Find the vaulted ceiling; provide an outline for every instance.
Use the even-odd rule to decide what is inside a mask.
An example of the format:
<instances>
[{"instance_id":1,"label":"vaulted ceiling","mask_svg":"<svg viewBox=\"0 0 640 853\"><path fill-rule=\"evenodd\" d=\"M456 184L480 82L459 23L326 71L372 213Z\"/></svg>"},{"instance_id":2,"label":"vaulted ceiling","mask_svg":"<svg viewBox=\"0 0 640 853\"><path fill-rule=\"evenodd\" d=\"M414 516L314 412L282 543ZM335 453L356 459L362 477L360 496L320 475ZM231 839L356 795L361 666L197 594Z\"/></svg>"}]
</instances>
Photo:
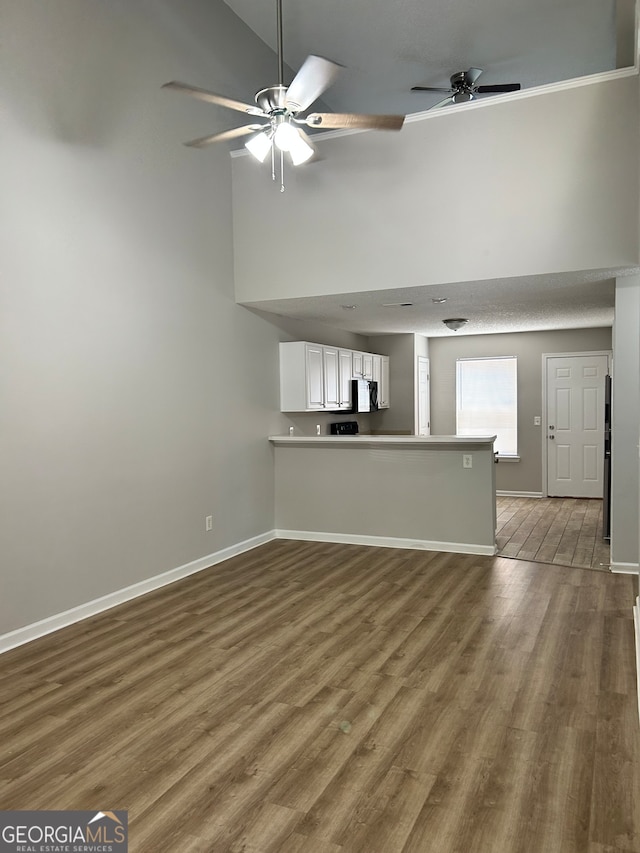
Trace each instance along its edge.
<instances>
[{"instance_id":1,"label":"vaulted ceiling","mask_svg":"<svg viewBox=\"0 0 640 853\"><path fill-rule=\"evenodd\" d=\"M631 0L432 0L289 0L283 0L283 37L285 63L294 74L309 53L321 55L346 66L336 82L323 96L324 105L335 112L395 113L409 114L426 111L442 100L443 94L410 91L415 84L448 88L450 75L474 66L483 70L479 84L518 83L525 89L633 65L635 48L635 3ZM441 324L443 317L472 315L475 322L457 334L603 326L613 323L614 271L604 270L484 283L481 291L471 282L399 291L343 294L327 297L281 300L254 305L264 310L321 322L365 334L393 333L418 330L429 337L450 333ZM225 0L228 6L275 52L276 48L276 0ZM434 312L433 297L447 299ZM265 86L277 82L275 60L273 80L264 81ZM459 108L455 104L441 108L443 112Z\"/></svg>"},{"instance_id":2,"label":"vaulted ceiling","mask_svg":"<svg viewBox=\"0 0 640 853\"><path fill-rule=\"evenodd\" d=\"M429 108L442 98L436 94L411 92L411 87L420 84L447 88L451 74L472 67L483 69L481 84L516 82L526 88L609 70L633 62L632 1L626 0L474 0L349 0L283 0L283 39L286 64L295 71L309 54L318 54L346 66L344 71L323 99L334 111L415 113ZM226 0L227 4L268 45L276 50L276 0Z\"/></svg>"}]
</instances>

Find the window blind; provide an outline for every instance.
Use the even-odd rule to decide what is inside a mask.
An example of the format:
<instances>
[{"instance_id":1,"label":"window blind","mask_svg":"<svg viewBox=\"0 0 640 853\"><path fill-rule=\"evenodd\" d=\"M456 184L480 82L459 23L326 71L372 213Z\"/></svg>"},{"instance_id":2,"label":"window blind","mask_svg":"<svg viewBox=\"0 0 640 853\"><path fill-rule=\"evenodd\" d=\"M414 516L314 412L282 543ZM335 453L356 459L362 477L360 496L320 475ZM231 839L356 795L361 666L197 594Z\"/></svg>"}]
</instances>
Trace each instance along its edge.
<instances>
[{"instance_id":1,"label":"window blind","mask_svg":"<svg viewBox=\"0 0 640 853\"><path fill-rule=\"evenodd\" d=\"M501 455L517 455L517 358L512 356L487 358L458 359L456 363L456 434L462 436L476 436L497 435L494 448Z\"/></svg>"}]
</instances>

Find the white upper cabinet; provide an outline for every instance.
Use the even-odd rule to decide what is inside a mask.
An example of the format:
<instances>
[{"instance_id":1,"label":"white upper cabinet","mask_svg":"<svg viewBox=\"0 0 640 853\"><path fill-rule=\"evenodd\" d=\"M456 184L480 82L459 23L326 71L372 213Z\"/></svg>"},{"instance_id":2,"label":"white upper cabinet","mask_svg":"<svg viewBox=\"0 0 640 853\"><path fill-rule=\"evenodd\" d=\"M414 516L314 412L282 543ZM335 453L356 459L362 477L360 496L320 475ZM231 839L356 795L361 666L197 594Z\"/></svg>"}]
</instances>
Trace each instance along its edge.
<instances>
[{"instance_id":1,"label":"white upper cabinet","mask_svg":"<svg viewBox=\"0 0 640 853\"><path fill-rule=\"evenodd\" d=\"M306 375L306 409L320 409L324 408L324 367L323 348L308 343L305 347Z\"/></svg>"},{"instance_id":2,"label":"white upper cabinet","mask_svg":"<svg viewBox=\"0 0 640 853\"><path fill-rule=\"evenodd\" d=\"M340 349L339 352L339 408L349 410L351 407L351 381L353 377L353 371L352 367L353 355L352 351Z\"/></svg>"},{"instance_id":3,"label":"white upper cabinet","mask_svg":"<svg viewBox=\"0 0 640 853\"><path fill-rule=\"evenodd\" d=\"M372 355L372 379L378 383L378 386L380 386L381 379L381 375L382 355Z\"/></svg>"},{"instance_id":4,"label":"white upper cabinet","mask_svg":"<svg viewBox=\"0 0 640 853\"><path fill-rule=\"evenodd\" d=\"M284 412L324 411L351 411L351 378L376 378L379 386L379 399L388 400L388 357L305 342L280 342L280 410ZM383 393L385 378L385 358L386 364L387 390Z\"/></svg>"},{"instance_id":5,"label":"white upper cabinet","mask_svg":"<svg viewBox=\"0 0 640 853\"><path fill-rule=\"evenodd\" d=\"M360 352L355 351L352 353L353 359L353 378L358 378L373 379L373 361L374 355L370 353Z\"/></svg>"},{"instance_id":6,"label":"white upper cabinet","mask_svg":"<svg viewBox=\"0 0 640 853\"><path fill-rule=\"evenodd\" d=\"M324 383L324 408L339 409L339 354L337 349L327 347L323 347Z\"/></svg>"},{"instance_id":7,"label":"white upper cabinet","mask_svg":"<svg viewBox=\"0 0 640 853\"><path fill-rule=\"evenodd\" d=\"M280 366L280 411L287 412L313 411L324 408L324 371L322 346L304 342L292 342L279 344Z\"/></svg>"},{"instance_id":8,"label":"white upper cabinet","mask_svg":"<svg viewBox=\"0 0 640 853\"><path fill-rule=\"evenodd\" d=\"M373 363L374 355L369 353L362 353L362 374L363 378L373 380Z\"/></svg>"}]
</instances>

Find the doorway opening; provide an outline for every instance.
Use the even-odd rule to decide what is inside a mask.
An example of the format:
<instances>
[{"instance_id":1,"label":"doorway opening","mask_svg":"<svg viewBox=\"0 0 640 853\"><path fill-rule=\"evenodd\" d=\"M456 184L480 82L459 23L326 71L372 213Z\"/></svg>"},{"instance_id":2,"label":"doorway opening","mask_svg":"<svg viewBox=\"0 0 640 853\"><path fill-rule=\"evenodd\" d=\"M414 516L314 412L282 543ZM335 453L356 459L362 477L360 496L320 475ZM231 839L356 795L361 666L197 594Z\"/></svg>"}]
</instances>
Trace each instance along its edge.
<instances>
[{"instance_id":1,"label":"doorway opening","mask_svg":"<svg viewBox=\"0 0 640 853\"><path fill-rule=\"evenodd\" d=\"M599 499L571 498L537 498L498 496L496 500L497 516L496 542L499 556L558 565L610 571L610 545L603 537L603 501Z\"/></svg>"}]
</instances>

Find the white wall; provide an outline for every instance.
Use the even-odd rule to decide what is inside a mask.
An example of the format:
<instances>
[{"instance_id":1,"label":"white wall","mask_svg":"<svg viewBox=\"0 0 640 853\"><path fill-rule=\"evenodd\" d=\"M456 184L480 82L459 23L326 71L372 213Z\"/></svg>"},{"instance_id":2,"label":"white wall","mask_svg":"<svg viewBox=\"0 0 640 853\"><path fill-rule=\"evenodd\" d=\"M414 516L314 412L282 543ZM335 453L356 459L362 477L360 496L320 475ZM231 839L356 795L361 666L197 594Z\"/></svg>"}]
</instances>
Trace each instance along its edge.
<instances>
[{"instance_id":1,"label":"white wall","mask_svg":"<svg viewBox=\"0 0 640 853\"><path fill-rule=\"evenodd\" d=\"M3 166L0 299L0 635L273 529L273 454L265 436L279 430L277 342L288 333L233 302L230 158L225 146L198 152L184 148L181 141L234 125L237 115L159 89L174 77L244 98L276 69L273 54L245 28L221 0L188 0L184 2L111 0L2 0L2 49L0 155ZM205 534L205 514L214 516L214 532Z\"/></svg>"},{"instance_id":2,"label":"white wall","mask_svg":"<svg viewBox=\"0 0 640 853\"><path fill-rule=\"evenodd\" d=\"M613 72L613 77L523 93L511 99L490 99L443 112L432 112L419 121L406 123L401 133L366 132L318 142L323 161L288 172L286 193L275 193L266 167L247 157L233 158L233 177L236 298L239 302L498 278L633 265L638 261L637 186L628 177L637 173L638 125L637 77L628 72ZM261 259L271 256L285 234L285 260L275 277L265 278Z\"/></svg>"},{"instance_id":3,"label":"white wall","mask_svg":"<svg viewBox=\"0 0 640 853\"><path fill-rule=\"evenodd\" d=\"M615 316L613 335L612 450L611 558L612 566L622 569L637 568L639 545L639 507L638 432L640 421L640 339L639 331L640 309L640 276L635 275L616 279Z\"/></svg>"}]
</instances>

